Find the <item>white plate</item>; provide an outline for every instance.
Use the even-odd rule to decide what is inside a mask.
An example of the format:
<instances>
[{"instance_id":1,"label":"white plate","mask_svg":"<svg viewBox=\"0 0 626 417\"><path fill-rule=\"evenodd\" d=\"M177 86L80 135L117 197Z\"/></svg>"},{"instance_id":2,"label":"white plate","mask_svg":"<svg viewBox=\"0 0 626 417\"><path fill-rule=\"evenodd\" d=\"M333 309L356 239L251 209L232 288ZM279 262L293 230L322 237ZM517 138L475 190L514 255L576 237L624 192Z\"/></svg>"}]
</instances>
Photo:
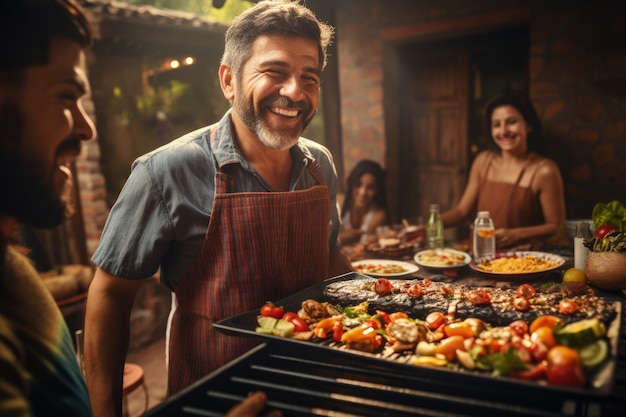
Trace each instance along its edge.
<instances>
[{"instance_id":1,"label":"white plate","mask_svg":"<svg viewBox=\"0 0 626 417\"><path fill-rule=\"evenodd\" d=\"M447 269L455 268L459 268L469 264L472 258L469 254L464 252L449 248L444 248L442 249L429 249L421 251L415 254L414 259L418 265L430 268ZM430 263L420 260L420 258L433 252L443 258L447 255L452 255L457 256L461 258L459 262L454 264L448 265L440 263Z\"/></svg>"},{"instance_id":2,"label":"white plate","mask_svg":"<svg viewBox=\"0 0 626 417\"><path fill-rule=\"evenodd\" d=\"M365 260L357 261L352 263L352 265L355 269L359 266L364 265L374 265L379 266L396 265L404 268L406 271L394 273L386 273L366 272L364 271L359 273L365 274L370 276L381 277L393 277L407 275L418 271L419 270L418 266L410 263L399 261L394 260L376 259L367 259Z\"/></svg>"},{"instance_id":3,"label":"white plate","mask_svg":"<svg viewBox=\"0 0 626 417\"><path fill-rule=\"evenodd\" d=\"M489 256L476 259L470 263L470 267L474 270L497 278L508 279L529 279L543 277L545 274L562 267L565 263L565 259L559 255L544 252L532 251L515 251L511 252L503 252L497 253L493 256ZM534 256L540 259L550 260L557 262L554 266L538 271L502 272L487 271L477 266L482 263L489 260L504 258L511 258L524 257L527 256Z\"/></svg>"}]
</instances>

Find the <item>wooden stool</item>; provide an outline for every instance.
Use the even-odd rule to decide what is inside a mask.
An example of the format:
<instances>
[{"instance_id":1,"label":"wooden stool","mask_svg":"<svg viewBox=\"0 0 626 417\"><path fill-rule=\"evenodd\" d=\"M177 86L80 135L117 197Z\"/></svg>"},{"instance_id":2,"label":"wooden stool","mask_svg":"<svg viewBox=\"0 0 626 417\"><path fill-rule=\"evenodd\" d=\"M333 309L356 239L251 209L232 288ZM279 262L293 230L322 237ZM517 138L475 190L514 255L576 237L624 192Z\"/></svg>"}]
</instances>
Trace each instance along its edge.
<instances>
[{"instance_id":1,"label":"wooden stool","mask_svg":"<svg viewBox=\"0 0 626 417\"><path fill-rule=\"evenodd\" d=\"M147 387L144 378L144 371L142 367L136 364L130 363L125 363L124 367L123 382L123 417L129 417L128 402L127 395L136 390L137 388L142 387L144 391L145 399L145 406L142 414L148 410L149 404L149 397Z\"/></svg>"}]
</instances>

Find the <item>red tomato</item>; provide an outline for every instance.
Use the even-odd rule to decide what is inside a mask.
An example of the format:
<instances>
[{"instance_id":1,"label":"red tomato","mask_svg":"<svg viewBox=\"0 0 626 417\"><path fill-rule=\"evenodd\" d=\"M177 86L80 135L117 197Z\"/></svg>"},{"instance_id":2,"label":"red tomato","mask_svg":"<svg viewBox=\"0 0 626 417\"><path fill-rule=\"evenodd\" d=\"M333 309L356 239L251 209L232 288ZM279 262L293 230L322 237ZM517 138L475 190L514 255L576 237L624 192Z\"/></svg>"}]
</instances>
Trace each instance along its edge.
<instances>
[{"instance_id":1,"label":"red tomato","mask_svg":"<svg viewBox=\"0 0 626 417\"><path fill-rule=\"evenodd\" d=\"M526 380L535 380L540 378L544 376L546 371L546 362L540 362L539 364L530 367L525 370L521 371L511 372L511 377Z\"/></svg>"},{"instance_id":2,"label":"red tomato","mask_svg":"<svg viewBox=\"0 0 626 417\"><path fill-rule=\"evenodd\" d=\"M379 278L374 285L375 292L380 296L383 296L389 293L393 290L393 287L391 283L388 279L384 278Z\"/></svg>"},{"instance_id":3,"label":"red tomato","mask_svg":"<svg viewBox=\"0 0 626 417\"><path fill-rule=\"evenodd\" d=\"M528 284L523 284L519 286L517 290L517 294L519 297L523 297L529 299L533 298L536 294L536 290L535 289L532 285Z\"/></svg>"},{"instance_id":4,"label":"red tomato","mask_svg":"<svg viewBox=\"0 0 626 417\"><path fill-rule=\"evenodd\" d=\"M285 312L283 307L274 305L272 302L267 302L266 304L262 306L260 310L260 314L263 316L267 316L272 317L277 319L281 319L283 316Z\"/></svg>"},{"instance_id":5,"label":"red tomato","mask_svg":"<svg viewBox=\"0 0 626 417\"><path fill-rule=\"evenodd\" d=\"M422 286L419 284L413 284L408 288L407 293L410 297L418 298L422 296Z\"/></svg>"},{"instance_id":6,"label":"red tomato","mask_svg":"<svg viewBox=\"0 0 626 417\"><path fill-rule=\"evenodd\" d=\"M528 324L523 320L515 320L509 324L509 326L518 336L523 338L528 332Z\"/></svg>"},{"instance_id":7,"label":"red tomato","mask_svg":"<svg viewBox=\"0 0 626 417\"><path fill-rule=\"evenodd\" d=\"M430 330L434 330L438 328L443 324L446 322L446 318L444 314L441 312L435 311L428 314L425 319L427 326Z\"/></svg>"},{"instance_id":8,"label":"red tomato","mask_svg":"<svg viewBox=\"0 0 626 417\"><path fill-rule=\"evenodd\" d=\"M376 315L380 321L382 321L385 326L391 322L391 319L389 314L381 310L376 310Z\"/></svg>"},{"instance_id":9,"label":"red tomato","mask_svg":"<svg viewBox=\"0 0 626 417\"><path fill-rule=\"evenodd\" d=\"M549 350L547 357L547 363L546 377L549 383L556 385L582 388L586 384L586 379L584 371L578 352L571 348L562 345L558 345Z\"/></svg>"},{"instance_id":10,"label":"red tomato","mask_svg":"<svg viewBox=\"0 0 626 417\"><path fill-rule=\"evenodd\" d=\"M308 324L300 317L296 313L292 312L286 312L282 317L282 319L286 320L294 325L294 332L301 332L310 331Z\"/></svg>"},{"instance_id":11,"label":"red tomato","mask_svg":"<svg viewBox=\"0 0 626 417\"><path fill-rule=\"evenodd\" d=\"M579 309L579 307L577 303L573 300L568 300L564 299L559 302L559 312L566 315L575 314Z\"/></svg>"},{"instance_id":12,"label":"red tomato","mask_svg":"<svg viewBox=\"0 0 626 417\"><path fill-rule=\"evenodd\" d=\"M531 305L530 301L525 297L516 297L513 301L513 305L516 310L521 311L526 311L530 309Z\"/></svg>"},{"instance_id":13,"label":"red tomato","mask_svg":"<svg viewBox=\"0 0 626 417\"><path fill-rule=\"evenodd\" d=\"M490 304L491 300L489 294L483 290L473 290L468 293L466 297L473 305L479 305Z\"/></svg>"},{"instance_id":14,"label":"red tomato","mask_svg":"<svg viewBox=\"0 0 626 417\"><path fill-rule=\"evenodd\" d=\"M528 348L534 361L535 362L539 362L543 361L547 358L548 348L545 344L541 343L533 342L531 341L528 346Z\"/></svg>"},{"instance_id":15,"label":"red tomato","mask_svg":"<svg viewBox=\"0 0 626 417\"><path fill-rule=\"evenodd\" d=\"M374 318L369 318L371 319L366 319L362 322L365 324L366 324L375 329L380 329L381 327L381 323L378 319Z\"/></svg>"},{"instance_id":16,"label":"red tomato","mask_svg":"<svg viewBox=\"0 0 626 417\"><path fill-rule=\"evenodd\" d=\"M597 228L595 232L595 237L599 239L603 238L608 234L612 232L617 230L618 229L614 226L608 224L604 224Z\"/></svg>"},{"instance_id":17,"label":"red tomato","mask_svg":"<svg viewBox=\"0 0 626 417\"><path fill-rule=\"evenodd\" d=\"M333 326L333 334L332 336L334 341L339 342L341 342L341 338L344 332L343 325L341 321L337 321Z\"/></svg>"}]
</instances>

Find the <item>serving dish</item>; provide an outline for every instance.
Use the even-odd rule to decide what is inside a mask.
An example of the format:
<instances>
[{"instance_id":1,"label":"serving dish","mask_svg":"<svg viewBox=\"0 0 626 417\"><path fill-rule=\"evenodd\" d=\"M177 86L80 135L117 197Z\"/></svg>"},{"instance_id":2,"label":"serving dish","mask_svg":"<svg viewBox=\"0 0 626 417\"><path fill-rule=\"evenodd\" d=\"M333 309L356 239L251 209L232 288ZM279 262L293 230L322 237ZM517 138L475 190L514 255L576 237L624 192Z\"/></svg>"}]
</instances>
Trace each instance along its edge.
<instances>
[{"instance_id":1,"label":"serving dish","mask_svg":"<svg viewBox=\"0 0 626 417\"><path fill-rule=\"evenodd\" d=\"M469 264L470 268L480 273L497 279L512 280L534 280L542 278L548 274L562 267L566 262L565 258L555 254L537 251L514 251L510 252L499 252L492 256L486 256L472 260ZM480 265L486 262L502 259L515 259L522 258L531 256L540 261L550 261L552 264L548 267L534 271L491 271L483 269Z\"/></svg>"},{"instance_id":2,"label":"serving dish","mask_svg":"<svg viewBox=\"0 0 626 417\"><path fill-rule=\"evenodd\" d=\"M420 266L439 269L451 269L464 267L470 263L472 258L469 254L452 248L444 248L442 249L429 249L418 252L414 255L414 261ZM455 257L454 263L448 264L445 262L450 262L450 257ZM429 260L434 257L436 259L435 263ZM427 257L429 258L428 260L424 259Z\"/></svg>"},{"instance_id":3,"label":"serving dish","mask_svg":"<svg viewBox=\"0 0 626 417\"><path fill-rule=\"evenodd\" d=\"M388 246L384 247L377 243L371 243L365 246L365 251L369 253L372 256L382 257L395 259L402 258L409 256L416 250L415 244L411 243L402 242L396 246Z\"/></svg>"},{"instance_id":4,"label":"serving dish","mask_svg":"<svg viewBox=\"0 0 626 417\"><path fill-rule=\"evenodd\" d=\"M385 272L370 270L372 271L365 270L359 271L362 273L370 276L379 277L395 277L408 275L416 272L420 269L416 265L409 263L400 261L384 259L367 259L353 262L352 265L358 272L360 267L373 266L388 267L398 266L404 269L404 271L398 272Z\"/></svg>"},{"instance_id":5,"label":"serving dish","mask_svg":"<svg viewBox=\"0 0 626 417\"><path fill-rule=\"evenodd\" d=\"M411 370L429 372L449 379L451 374L464 378L469 378L467 383L486 384L494 384L494 377L500 384L510 384L512 390L521 387L540 387L560 394L569 393L578 396L606 396L612 392L618 352L619 331L621 324L621 302L617 294L609 293L601 294L614 306L617 314L607 328L607 335L611 350L611 356L591 378L587 388L573 388L550 385L543 381L528 381L505 377L495 377L484 373L464 371L438 367L425 369L408 363L407 355L400 354L389 356L383 356L379 354L340 348L327 341L307 341L290 338L286 338L255 332L259 310L254 310L215 322L214 327L220 332L235 336L254 337L281 344L285 343L293 346L297 349L308 349L312 346L325 352L339 352L360 357L372 364L384 364ZM353 272L330 279L305 289L274 303L284 307L286 311L299 311L303 300L312 299L322 302L327 301L324 295L324 288L332 283L368 277L365 275ZM390 278L392 281L399 278Z\"/></svg>"}]
</instances>

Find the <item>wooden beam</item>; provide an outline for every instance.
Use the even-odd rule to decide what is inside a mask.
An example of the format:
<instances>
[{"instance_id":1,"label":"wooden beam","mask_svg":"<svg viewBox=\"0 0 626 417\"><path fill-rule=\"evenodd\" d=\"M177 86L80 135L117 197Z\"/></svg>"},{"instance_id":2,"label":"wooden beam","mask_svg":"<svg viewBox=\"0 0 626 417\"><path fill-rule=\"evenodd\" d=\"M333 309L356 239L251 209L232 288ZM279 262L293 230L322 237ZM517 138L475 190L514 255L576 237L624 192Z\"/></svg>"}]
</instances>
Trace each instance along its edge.
<instances>
[{"instance_id":1,"label":"wooden beam","mask_svg":"<svg viewBox=\"0 0 626 417\"><path fill-rule=\"evenodd\" d=\"M452 34L457 37L459 33L491 30L497 27L508 27L512 24L520 24L527 23L530 18L530 9L526 7L521 8L453 19L444 20L432 22L424 22L390 28L380 30L381 37L384 41L395 42L402 42L445 37Z\"/></svg>"}]
</instances>

